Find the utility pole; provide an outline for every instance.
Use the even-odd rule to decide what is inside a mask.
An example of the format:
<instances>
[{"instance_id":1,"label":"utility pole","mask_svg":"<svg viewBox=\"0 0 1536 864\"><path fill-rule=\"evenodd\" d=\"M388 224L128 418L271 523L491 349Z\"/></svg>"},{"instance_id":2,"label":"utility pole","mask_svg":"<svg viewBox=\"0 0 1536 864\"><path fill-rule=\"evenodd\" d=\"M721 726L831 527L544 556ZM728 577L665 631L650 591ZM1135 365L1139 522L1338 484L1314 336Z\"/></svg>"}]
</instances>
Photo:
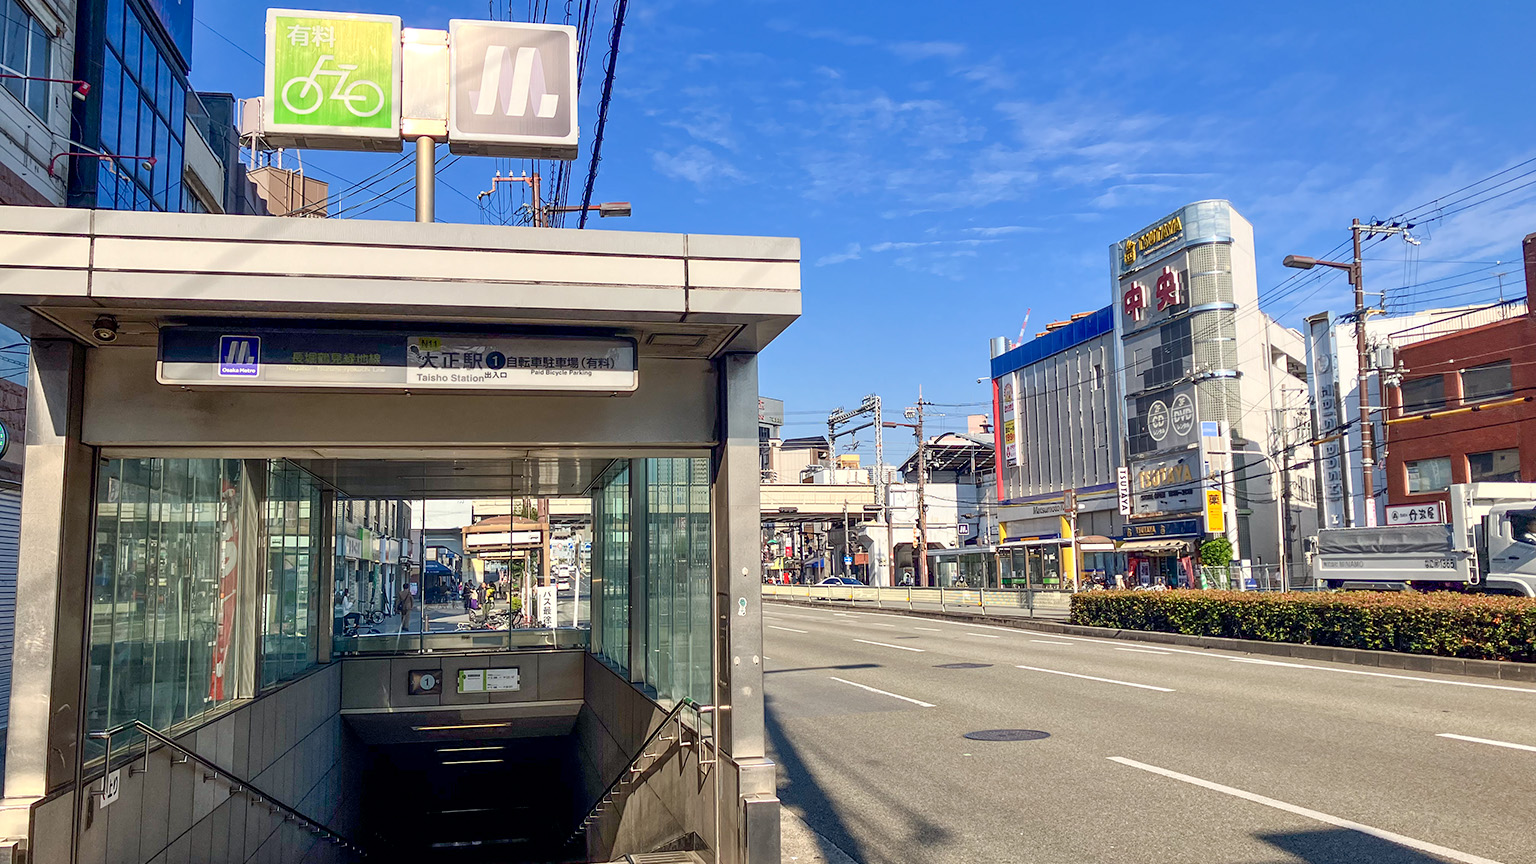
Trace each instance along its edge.
<instances>
[{"instance_id":1,"label":"utility pole","mask_svg":"<svg viewBox=\"0 0 1536 864\"><path fill-rule=\"evenodd\" d=\"M1369 413L1369 384L1367 324L1361 252L1361 221L1357 218L1352 221L1353 263L1349 278L1354 288L1357 365L1357 399L1362 445L1361 457L1363 505L1365 527L1375 527L1377 522L1374 498L1374 436Z\"/></svg>"},{"instance_id":2,"label":"utility pole","mask_svg":"<svg viewBox=\"0 0 1536 864\"><path fill-rule=\"evenodd\" d=\"M918 494L917 533L916 551L919 556L916 561L919 585L929 587L928 567L926 558L927 544L927 519L925 489L927 468L926 445L924 430L924 410L925 404L920 385L919 396L915 409L915 432L917 439Z\"/></svg>"},{"instance_id":3,"label":"utility pole","mask_svg":"<svg viewBox=\"0 0 1536 864\"><path fill-rule=\"evenodd\" d=\"M891 511L888 485L883 470L883 428L887 425L883 421L881 398L876 394L866 395L857 409L847 410L840 407L828 416L829 442L835 456L837 438L843 435L851 435L869 426L873 426L875 447L874 484L877 500L883 514L886 530L886 565L888 573L893 573L894 566ZM873 415L873 420L869 423L842 431L838 430L860 415ZM872 584L879 584L874 571L871 567L868 573ZM895 579L889 579L889 585L895 585Z\"/></svg>"},{"instance_id":4,"label":"utility pole","mask_svg":"<svg viewBox=\"0 0 1536 864\"><path fill-rule=\"evenodd\" d=\"M913 429L917 442L916 460L918 469L917 492L917 534L914 546L914 563L916 570L918 587L928 587L928 569L926 561L926 536L927 528L925 492L927 467L926 444L923 428L924 420L924 409L928 403L923 398L920 386L917 404L904 410L904 418L916 421L911 423L883 422L879 425L890 428L903 427ZM892 553L892 565L894 569L894 553ZM888 528L894 528L890 523L888 518Z\"/></svg>"},{"instance_id":5,"label":"utility pole","mask_svg":"<svg viewBox=\"0 0 1536 864\"><path fill-rule=\"evenodd\" d=\"M1385 225L1378 222L1363 225L1357 217L1351 223L1353 258L1349 263L1319 260L1308 256L1288 255L1283 260L1284 266L1296 269L1309 270L1319 265L1347 271L1350 283L1354 288L1357 365L1357 400L1362 446L1361 460L1364 527L1375 527L1377 523L1373 476L1375 461L1374 432L1370 419L1369 394L1369 361L1367 331L1367 318L1370 310L1366 309L1363 285L1363 266L1361 254L1361 235L1401 235L1407 243L1417 246L1420 242L1410 234L1414 223Z\"/></svg>"}]
</instances>

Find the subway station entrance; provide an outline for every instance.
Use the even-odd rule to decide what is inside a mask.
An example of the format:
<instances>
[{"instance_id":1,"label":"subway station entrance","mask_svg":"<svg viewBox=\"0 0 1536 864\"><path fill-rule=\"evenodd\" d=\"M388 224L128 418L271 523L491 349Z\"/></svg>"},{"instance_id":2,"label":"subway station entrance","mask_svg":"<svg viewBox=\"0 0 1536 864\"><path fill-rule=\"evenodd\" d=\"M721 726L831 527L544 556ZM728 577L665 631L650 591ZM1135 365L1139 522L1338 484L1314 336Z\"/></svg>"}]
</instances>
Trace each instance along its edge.
<instances>
[{"instance_id":1,"label":"subway station entrance","mask_svg":"<svg viewBox=\"0 0 1536 864\"><path fill-rule=\"evenodd\" d=\"M32 339L14 678L0 839L31 862L284 861L606 861L658 852L679 861L778 862L775 768L765 757L761 654L756 355L800 314L797 240L17 208L0 208L0 319ZM476 517L452 540L433 541L431 512L473 501Z\"/></svg>"}]
</instances>

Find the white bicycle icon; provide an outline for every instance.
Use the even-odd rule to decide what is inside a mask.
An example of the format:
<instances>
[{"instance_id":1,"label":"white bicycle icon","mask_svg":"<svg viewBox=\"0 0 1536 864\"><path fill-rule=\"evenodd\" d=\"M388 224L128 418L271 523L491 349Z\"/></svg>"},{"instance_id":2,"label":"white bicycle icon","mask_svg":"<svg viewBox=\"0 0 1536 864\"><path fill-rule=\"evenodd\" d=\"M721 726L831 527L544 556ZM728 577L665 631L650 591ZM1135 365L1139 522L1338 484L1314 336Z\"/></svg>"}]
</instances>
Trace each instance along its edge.
<instances>
[{"instance_id":1,"label":"white bicycle icon","mask_svg":"<svg viewBox=\"0 0 1536 864\"><path fill-rule=\"evenodd\" d=\"M350 112L360 118L372 117L384 108L384 95L381 88L374 82L366 79L348 80L357 68L357 64L336 64L334 69L324 68L335 59L333 55L321 55L307 77L290 79L284 86L280 95L283 105L294 114L307 115L316 111L329 99L343 102ZM323 76L337 79L331 93L327 96L320 80Z\"/></svg>"}]
</instances>

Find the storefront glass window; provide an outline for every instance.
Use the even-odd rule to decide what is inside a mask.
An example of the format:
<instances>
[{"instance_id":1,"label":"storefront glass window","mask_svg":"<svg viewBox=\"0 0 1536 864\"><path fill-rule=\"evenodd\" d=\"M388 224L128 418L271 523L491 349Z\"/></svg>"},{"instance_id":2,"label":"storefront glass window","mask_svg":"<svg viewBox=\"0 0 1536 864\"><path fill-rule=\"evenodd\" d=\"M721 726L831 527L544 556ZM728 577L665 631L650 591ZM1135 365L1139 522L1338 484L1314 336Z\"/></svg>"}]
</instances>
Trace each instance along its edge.
<instances>
[{"instance_id":1,"label":"storefront glass window","mask_svg":"<svg viewBox=\"0 0 1536 864\"><path fill-rule=\"evenodd\" d=\"M235 698L240 599L253 574L242 572L242 497L245 485L240 461L204 459L115 459L104 462L98 482L86 707L88 731L100 731L138 719L158 729L168 729L200 716ZM89 741L87 756L101 755L101 742ZM135 736L124 735L114 746Z\"/></svg>"}]
</instances>

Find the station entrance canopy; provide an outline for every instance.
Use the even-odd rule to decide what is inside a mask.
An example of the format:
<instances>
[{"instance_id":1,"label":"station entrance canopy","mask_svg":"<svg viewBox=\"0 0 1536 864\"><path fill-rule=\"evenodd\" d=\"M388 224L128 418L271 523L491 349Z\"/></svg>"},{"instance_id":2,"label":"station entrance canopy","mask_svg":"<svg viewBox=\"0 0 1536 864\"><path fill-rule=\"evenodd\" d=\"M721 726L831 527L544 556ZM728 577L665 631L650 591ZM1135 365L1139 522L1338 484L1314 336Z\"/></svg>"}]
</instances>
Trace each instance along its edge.
<instances>
[{"instance_id":1,"label":"station entrance canopy","mask_svg":"<svg viewBox=\"0 0 1536 864\"><path fill-rule=\"evenodd\" d=\"M330 658L323 636L330 633L331 516L337 498L588 497L609 528L604 551L643 535L646 525L628 522L654 489L662 535L654 559L612 551L603 565L629 575L623 600L606 603L584 665L541 667L550 693L568 689L568 713L614 695L669 693L715 699L724 804L718 844L722 862L750 861L745 825L771 804L777 826L774 772L766 757L761 665L759 476L757 354L801 313L797 239L0 207L0 321L32 338L17 629L6 773L7 802L32 802L0 812L0 839L25 837L49 805L68 809L102 784L102 768L83 736L100 728L95 710L136 711L105 698L98 667L123 668L111 695L160 692L129 674L137 656L112 651L110 621L159 622L156 600L173 580L200 580L206 607L231 610L206 624L220 635L208 660L218 673L182 676L179 707L166 716L123 714L180 734L245 703L258 705ZM644 598L680 560L667 557L698 549L688 561L689 614L666 625L689 635L666 669L652 660ZM407 666L348 659L346 669L372 668L412 706ZM199 551L151 573L174 542ZM594 854L612 852L612 834L592 833ZM111 588L132 570L147 590ZM145 781L125 771L125 799ZM289 615L294 593L317 601ZM102 542L103 513L119 528ZM180 638L180 650L210 643Z\"/></svg>"}]
</instances>

